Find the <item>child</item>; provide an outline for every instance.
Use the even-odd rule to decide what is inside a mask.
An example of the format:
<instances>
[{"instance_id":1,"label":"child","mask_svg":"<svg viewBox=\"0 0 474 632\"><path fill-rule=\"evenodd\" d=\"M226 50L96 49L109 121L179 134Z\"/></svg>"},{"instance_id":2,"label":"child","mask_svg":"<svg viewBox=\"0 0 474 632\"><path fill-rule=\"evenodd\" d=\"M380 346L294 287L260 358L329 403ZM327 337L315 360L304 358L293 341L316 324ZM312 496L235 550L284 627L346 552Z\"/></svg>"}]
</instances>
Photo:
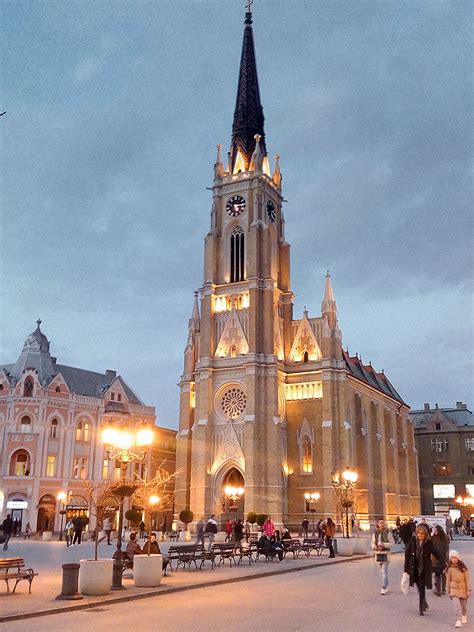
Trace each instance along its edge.
<instances>
[{"instance_id":1,"label":"child","mask_svg":"<svg viewBox=\"0 0 474 632\"><path fill-rule=\"evenodd\" d=\"M471 593L471 583L469 574L466 566L460 558L460 554L455 550L451 550L449 554L449 561L445 571L446 575L446 584L447 592L454 604L456 613L456 628L461 628L463 623L467 623L467 599Z\"/></svg>"}]
</instances>

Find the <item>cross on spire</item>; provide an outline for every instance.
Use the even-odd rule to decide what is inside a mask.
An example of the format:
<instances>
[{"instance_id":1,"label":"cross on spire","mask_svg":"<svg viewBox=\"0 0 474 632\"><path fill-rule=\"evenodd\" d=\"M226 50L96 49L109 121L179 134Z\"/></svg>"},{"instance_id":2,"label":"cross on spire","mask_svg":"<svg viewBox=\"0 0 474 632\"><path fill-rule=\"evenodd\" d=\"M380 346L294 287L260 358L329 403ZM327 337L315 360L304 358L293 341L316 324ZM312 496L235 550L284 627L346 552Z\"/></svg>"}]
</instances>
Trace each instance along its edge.
<instances>
[{"instance_id":1,"label":"cross on spire","mask_svg":"<svg viewBox=\"0 0 474 632\"><path fill-rule=\"evenodd\" d=\"M254 0L247 0L246 8L248 13L252 12L251 11L251 8L253 4Z\"/></svg>"}]
</instances>

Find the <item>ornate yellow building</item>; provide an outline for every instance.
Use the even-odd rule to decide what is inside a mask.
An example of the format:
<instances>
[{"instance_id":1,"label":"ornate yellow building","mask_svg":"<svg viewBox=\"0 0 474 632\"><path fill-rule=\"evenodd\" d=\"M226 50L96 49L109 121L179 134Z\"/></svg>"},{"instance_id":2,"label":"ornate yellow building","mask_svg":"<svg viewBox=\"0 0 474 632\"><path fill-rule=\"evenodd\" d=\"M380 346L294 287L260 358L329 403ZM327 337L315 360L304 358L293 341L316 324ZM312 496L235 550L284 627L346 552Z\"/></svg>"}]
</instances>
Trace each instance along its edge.
<instances>
[{"instance_id":1,"label":"ornate yellow building","mask_svg":"<svg viewBox=\"0 0 474 632\"><path fill-rule=\"evenodd\" d=\"M177 442L177 467L181 469L176 488L176 512L189 506L197 518L215 513L225 517L231 508L240 515L252 511L270 513L277 524L299 525L307 509L303 493L318 491L317 515L336 514L331 474L348 466L357 468L359 496L356 513L363 523L386 515L389 519L419 512L419 488L413 430L408 408L385 375L344 352L331 280L328 272L320 315L311 318L305 310L300 319L293 319L293 295L290 285L290 246L285 240L281 175L278 155L271 171L267 152L255 59L251 13L246 14L237 96L228 164L224 165L219 145L214 169L213 194L210 232L205 236L204 283L195 296L180 385L180 424ZM224 491L229 484L246 489L240 500L226 498Z\"/></svg>"}]
</instances>

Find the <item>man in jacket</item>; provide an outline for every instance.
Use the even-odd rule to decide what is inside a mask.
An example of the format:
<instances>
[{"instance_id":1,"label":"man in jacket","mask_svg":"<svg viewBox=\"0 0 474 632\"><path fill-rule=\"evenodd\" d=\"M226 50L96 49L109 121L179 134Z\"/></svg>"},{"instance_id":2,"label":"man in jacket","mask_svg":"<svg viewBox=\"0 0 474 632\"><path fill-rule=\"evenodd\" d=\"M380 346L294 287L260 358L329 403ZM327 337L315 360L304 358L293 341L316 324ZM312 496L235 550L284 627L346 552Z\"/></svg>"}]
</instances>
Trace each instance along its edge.
<instances>
[{"instance_id":1,"label":"man in jacket","mask_svg":"<svg viewBox=\"0 0 474 632\"><path fill-rule=\"evenodd\" d=\"M390 549L394 542L392 534L386 526L385 521L382 519L378 521L376 530L373 535L372 538L371 546L374 552L376 564L378 563L381 571L382 579L381 595L386 595L388 591L388 586L389 582L388 575L388 566L390 562Z\"/></svg>"},{"instance_id":2,"label":"man in jacket","mask_svg":"<svg viewBox=\"0 0 474 632\"><path fill-rule=\"evenodd\" d=\"M136 533L131 531L130 535L130 539L127 544L126 551L128 558L133 562L135 555L142 555L143 551L140 546L136 540Z\"/></svg>"},{"instance_id":3,"label":"man in jacket","mask_svg":"<svg viewBox=\"0 0 474 632\"><path fill-rule=\"evenodd\" d=\"M208 550L211 550L214 539L218 531L217 524L217 523L213 514L209 519L206 524L205 532L209 539Z\"/></svg>"},{"instance_id":4,"label":"man in jacket","mask_svg":"<svg viewBox=\"0 0 474 632\"><path fill-rule=\"evenodd\" d=\"M13 529L13 521L10 514L7 514L7 516L4 520L2 524L3 535L4 537L3 551L8 550L8 543L11 537Z\"/></svg>"}]
</instances>

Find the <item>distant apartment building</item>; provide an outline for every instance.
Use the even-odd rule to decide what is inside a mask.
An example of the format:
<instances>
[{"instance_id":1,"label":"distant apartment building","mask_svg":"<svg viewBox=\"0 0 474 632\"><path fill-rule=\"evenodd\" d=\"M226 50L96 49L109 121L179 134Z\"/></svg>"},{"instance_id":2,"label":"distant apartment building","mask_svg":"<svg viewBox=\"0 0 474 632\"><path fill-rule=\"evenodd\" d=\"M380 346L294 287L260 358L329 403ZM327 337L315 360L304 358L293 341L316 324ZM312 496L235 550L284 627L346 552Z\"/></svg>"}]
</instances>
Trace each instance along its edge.
<instances>
[{"instance_id":1,"label":"distant apartment building","mask_svg":"<svg viewBox=\"0 0 474 632\"><path fill-rule=\"evenodd\" d=\"M37 322L37 329L26 338L22 351L14 364L0 366L0 517L8 513L21 522L23 529L28 521L33 531L58 531L62 520L59 512L63 510L63 520L78 514L89 514L85 481L102 481L121 477L120 463L109 459L100 439L103 426L116 425L132 430L144 426L154 428L154 444L142 461L135 461L128 466L127 476L129 480L152 475L161 462L170 473L175 471L175 431L155 426L155 408L146 405L115 371L96 372L58 364L50 354L50 344ZM118 501L112 497L107 502L117 518ZM63 501L58 500L59 491L66 493Z\"/></svg>"},{"instance_id":2,"label":"distant apartment building","mask_svg":"<svg viewBox=\"0 0 474 632\"><path fill-rule=\"evenodd\" d=\"M432 409L429 403L425 403L423 410L413 410L409 413L413 422L418 457L422 514L449 515L453 518L460 516L461 510L456 501L456 497L469 495L474 497L474 416L463 402L456 402L456 408L439 408L437 404Z\"/></svg>"}]
</instances>

